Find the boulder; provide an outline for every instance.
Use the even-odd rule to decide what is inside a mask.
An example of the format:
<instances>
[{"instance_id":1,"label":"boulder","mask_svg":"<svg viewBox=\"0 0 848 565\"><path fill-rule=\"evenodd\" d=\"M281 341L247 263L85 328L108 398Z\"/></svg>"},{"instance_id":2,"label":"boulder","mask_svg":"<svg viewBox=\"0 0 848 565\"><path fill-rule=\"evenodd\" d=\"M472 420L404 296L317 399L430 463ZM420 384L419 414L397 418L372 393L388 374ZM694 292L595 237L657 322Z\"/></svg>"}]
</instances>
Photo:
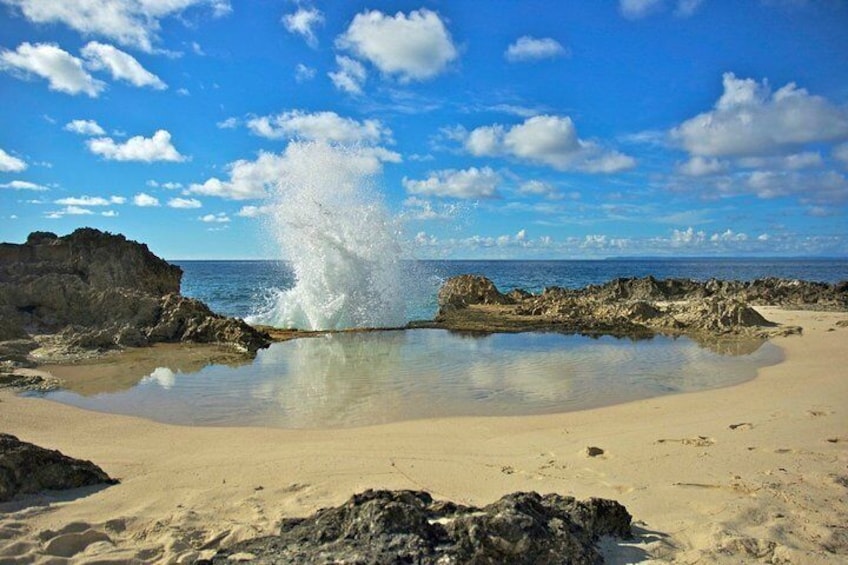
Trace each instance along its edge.
<instances>
[{"instance_id":1,"label":"boulder","mask_svg":"<svg viewBox=\"0 0 848 565\"><path fill-rule=\"evenodd\" d=\"M421 491L368 491L356 495L339 507L324 509L307 518L283 520L279 534L241 542L216 554L208 562L222 565L250 555L252 563L339 563L358 564L391 563L443 564L458 563L499 563L534 564L558 563L595 564L604 562L596 546L600 536L631 537L631 516L623 506L615 501L595 498L583 501L555 494L542 495L532 492L510 494L483 508L469 507L432 499L428 493Z\"/></svg>"},{"instance_id":2,"label":"boulder","mask_svg":"<svg viewBox=\"0 0 848 565\"><path fill-rule=\"evenodd\" d=\"M58 451L45 449L30 443L24 442L12 435L0 433L0 502L7 501L19 494L31 494L46 490L62 490L102 484L115 484L119 482L109 477L101 468L91 462L72 458L64 455Z\"/></svg>"}]
</instances>

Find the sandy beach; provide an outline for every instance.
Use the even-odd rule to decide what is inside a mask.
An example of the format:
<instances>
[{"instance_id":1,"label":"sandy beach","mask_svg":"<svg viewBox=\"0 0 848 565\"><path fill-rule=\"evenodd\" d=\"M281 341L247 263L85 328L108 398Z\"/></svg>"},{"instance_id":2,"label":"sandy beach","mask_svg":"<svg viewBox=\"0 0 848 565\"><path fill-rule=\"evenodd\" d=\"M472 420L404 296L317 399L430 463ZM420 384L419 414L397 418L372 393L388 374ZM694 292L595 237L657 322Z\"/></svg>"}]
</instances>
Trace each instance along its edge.
<instances>
[{"instance_id":1,"label":"sandy beach","mask_svg":"<svg viewBox=\"0 0 848 565\"><path fill-rule=\"evenodd\" d=\"M121 482L115 486L33 496L0 505L0 563L188 562L238 540L273 532L280 518L307 515L321 507L338 504L366 488L425 489L435 497L482 506L512 491L554 492L585 498L594 496L617 499L633 514L637 538L626 543L610 542L604 550L609 563L660 561L679 563L843 563L848 556L848 335L846 313L781 311L773 308L757 308L770 320L803 327L803 334L774 339L785 352L785 362L761 370L756 379L734 387L658 398L586 411L547 416L426 420L355 429L317 431L247 428L205 428L170 426L125 416L94 413L40 399L18 397L7 391L0 396L0 430L74 457L92 460ZM589 457L587 447L599 447L604 453Z\"/></svg>"}]
</instances>

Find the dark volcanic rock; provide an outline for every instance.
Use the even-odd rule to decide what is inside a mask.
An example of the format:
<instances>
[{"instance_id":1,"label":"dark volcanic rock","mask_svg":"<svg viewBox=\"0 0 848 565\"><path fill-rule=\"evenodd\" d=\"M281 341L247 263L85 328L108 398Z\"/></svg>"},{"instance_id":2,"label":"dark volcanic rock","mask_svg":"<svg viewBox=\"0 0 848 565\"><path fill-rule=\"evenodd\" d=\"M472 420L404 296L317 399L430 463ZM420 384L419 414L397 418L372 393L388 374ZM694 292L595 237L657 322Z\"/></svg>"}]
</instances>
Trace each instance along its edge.
<instances>
[{"instance_id":1,"label":"dark volcanic rock","mask_svg":"<svg viewBox=\"0 0 848 565\"><path fill-rule=\"evenodd\" d=\"M550 564L555 563L594 564L604 562L595 545L600 536L608 535L626 538L631 536L631 517L624 507L615 501L595 498L585 501L553 494L543 496L536 493L513 493L483 508L467 507L433 500L428 493L419 491L369 491L353 496L342 506L321 510L309 518L288 520L283 523L279 534L245 541L218 553L210 563L231 563L230 557L245 558L252 556L251 563L274 564L305 563L388 564L397 563L442 564L476 563L483 564Z\"/></svg>"},{"instance_id":2,"label":"dark volcanic rock","mask_svg":"<svg viewBox=\"0 0 848 565\"><path fill-rule=\"evenodd\" d=\"M111 478L101 469L89 461L78 460L64 455L58 451L45 449L29 443L20 441L16 436L0 433L0 502L9 500L17 494L31 494L46 490L62 490L102 484L114 484L118 482Z\"/></svg>"},{"instance_id":3,"label":"dark volcanic rock","mask_svg":"<svg viewBox=\"0 0 848 565\"><path fill-rule=\"evenodd\" d=\"M82 228L63 238L47 232L34 232L23 245L0 243L0 341L32 339L36 336L52 335L54 353L58 355L123 346L142 346L157 342L189 341L228 343L241 350L253 352L269 343L268 337L240 321L216 315L200 302L179 296L182 271L151 253L147 246L128 240L123 236L106 233L90 228Z\"/></svg>"}]
</instances>

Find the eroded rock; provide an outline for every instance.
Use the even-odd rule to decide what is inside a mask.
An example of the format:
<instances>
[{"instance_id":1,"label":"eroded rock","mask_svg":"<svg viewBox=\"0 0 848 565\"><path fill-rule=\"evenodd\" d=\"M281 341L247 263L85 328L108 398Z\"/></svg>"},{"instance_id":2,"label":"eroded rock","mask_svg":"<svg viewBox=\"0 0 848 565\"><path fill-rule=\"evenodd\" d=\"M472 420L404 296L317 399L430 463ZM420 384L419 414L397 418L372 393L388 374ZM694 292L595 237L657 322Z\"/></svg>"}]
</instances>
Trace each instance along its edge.
<instances>
[{"instance_id":1,"label":"eroded rock","mask_svg":"<svg viewBox=\"0 0 848 565\"><path fill-rule=\"evenodd\" d=\"M320 510L309 518L284 520L279 534L245 541L218 553L208 562L221 564L231 562L232 556L250 554L252 563L344 563L351 564L406 563L433 564L486 563L543 564L550 563L596 564L604 562L595 545L601 536L631 537L631 516L621 504L611 500L593 498L583 501L555 494L541 495L534 492L509 494L482 509L433 500L428 493L421 491L368 491L354 496L340 507Z\"/></svg>"},{"instance_id":2,"label":"eroded rock","mask_svg":"<svg viewBox=\"0 0 848 565\"><path fill-rule=\"evenodd\" d=\"M116 480L111 478L98 466L90 462L69 457L55 450L45 449L30 443L21 441L13 435L0 433L0 502L9 500L18 494L31 494L47 490L62 490L102 484L117 484Z\"/></svg>"},{"instance_id":3,"label":"eroded rock","mask_svg":"<svg viewBox=\"0 0 848 565\"><path fill-rule=\"evenodd\" d=\"M268 337L241 321L216 315L200 302L179 295L182 271L153 254L146 246L115 235L88 228L81 228L62 238L47 232L33 232L25 244L0 243L0 340L37 341L43 357L58 359L120 346L144 346L152 343L184 341L227 343L243 351L253 352L269 343Z\"/></svg>"}]
</instances>

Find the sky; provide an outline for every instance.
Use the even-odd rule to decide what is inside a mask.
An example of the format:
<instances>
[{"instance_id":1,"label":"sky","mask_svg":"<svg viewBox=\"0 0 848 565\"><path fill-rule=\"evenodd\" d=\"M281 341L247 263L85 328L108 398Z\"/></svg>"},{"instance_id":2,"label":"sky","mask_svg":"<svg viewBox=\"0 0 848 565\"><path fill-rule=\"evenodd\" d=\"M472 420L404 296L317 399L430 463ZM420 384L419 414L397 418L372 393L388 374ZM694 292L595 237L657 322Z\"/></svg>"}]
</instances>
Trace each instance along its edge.
<instances>
[{"instance_id":1,"label":"sky","mask_svg":"<svg viewBox=\"0 0 848 565\"><path fill-rule=\"evenodd\" d=\"M86 225L143 242L166 260L282 258L271 234L280 214L298 215L279 201L278 184L315 149L354 162L361 177L395 220L406 256L423 259L581 259L652 256L848 256L848 0L523 0L313 1L303 0L0 0L0 241L22 242L34 230L65 234Z\"/></svg>"}]
</instances>

